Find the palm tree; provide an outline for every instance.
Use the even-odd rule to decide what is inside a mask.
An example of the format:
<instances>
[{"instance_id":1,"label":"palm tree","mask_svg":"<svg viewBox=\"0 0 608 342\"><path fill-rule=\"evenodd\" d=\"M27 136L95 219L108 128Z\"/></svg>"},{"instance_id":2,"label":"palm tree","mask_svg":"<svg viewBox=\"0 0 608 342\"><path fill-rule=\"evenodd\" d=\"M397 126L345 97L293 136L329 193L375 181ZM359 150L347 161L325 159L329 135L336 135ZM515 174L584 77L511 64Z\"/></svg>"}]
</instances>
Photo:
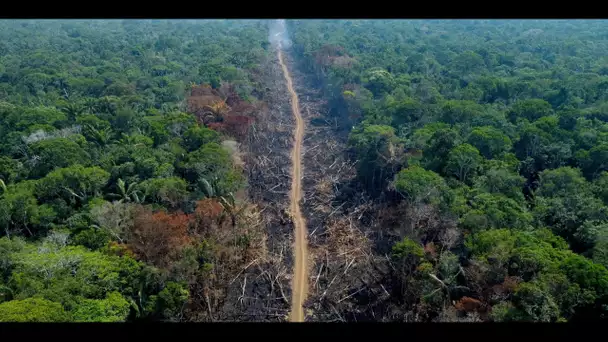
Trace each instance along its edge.
<instances>
[{"instance_id":1,"label":"palm tree","mask_svg":"<svg viewBox=\"0 0 608 342\"><path fill-rule=\"evenodd\" d=\"M103 146L107 145L112 139L112 133L111 128L107 127L98 130L91 125L86 124L85 128L87 129L88 133L90 136L98 145Z\"/></svg>"},{"instance_id":2,"label":"palm tree","mask_svg":"<svg viewBox=\"0 0 608 342\"><path fill-rule=\"evenodd\" d=\"M92 98L86 98L84 101L83 108L90 113L94 113L97 109L97 103L96 99Z\"/></svg>"},{"instance_id":3,"label":"palm tree","mask_svg":"<svg viewBox=\"0 0 608 342\"><path fill-rule=\"evenodd\" d=\"M119 178L117 182L118 194L110 193L109 196L120 198L118 202L130 202L132 201L136 203L142 203L145 199L145 193L141 198L138 194L142 194L136 187L138 183L134 182L128 185L121 179Z\"/></svg>"},{"instance_id":4,"label":"palm tree","mask_svg":"<svg viewBox=\"0 0 608 342\"><path fill-rule=\"evenodd\" d=\"M216 190L207 180L203 178L199 178L199 186L207 198L217 198L219 202L222 206L225 212L230 216L233 228L236 226L236 217L244 210L244 206L240 207L236 204L236 200L232 192L225 196L219 195Z\"/></svg>"},{"instance_id":5,"label":"palm tree","mask_svg":"<svg viewBox=\"0 0 608 342\"><path fill-rule=\"evenodd\" d=\"M74 103L68 103L62 108L70 120L75 120L75 118L84 112L84 107L78 104Z\"/></svg>"},{"instance_id":6,"label":"palm tree","mask_svg":"<svg viewBox=\"0 0 608 342\"><path fill-rule=\"evenodd\" d=\"M207 198L211 198L214 197L215 193L215 191L213 187L206 179L202 178L200 178L199 181L199 186L203 191L205 195Z\"/></svg>"},{"instance_id":7,"label":"palm tree","mask_svg":"<svg viewBox=\"0 0 608 342\"><path fill-rule=\"evenodd\" d=\"M226 198L223 196L219 196L219 201L226 213L227 212L231 219L232 226L235 227L236 225L236 219L244 210L246 206L237 206L235 197L231 191Z\"/></svg>"}]
</instances>

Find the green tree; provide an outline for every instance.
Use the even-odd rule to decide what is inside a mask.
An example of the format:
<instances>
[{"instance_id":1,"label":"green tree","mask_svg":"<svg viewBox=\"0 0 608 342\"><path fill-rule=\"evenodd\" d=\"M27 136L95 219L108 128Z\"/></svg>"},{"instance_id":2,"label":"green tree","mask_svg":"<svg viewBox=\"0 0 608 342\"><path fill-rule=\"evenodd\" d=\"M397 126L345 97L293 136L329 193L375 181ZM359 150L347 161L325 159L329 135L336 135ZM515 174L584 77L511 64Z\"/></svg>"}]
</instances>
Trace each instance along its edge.
<instances>
[{"instance_id":1,"label":"green tree","mask_svg":"<svg viewBox=\"0 0 608 342\"><path fill-rule=\"evenodd\" d=\"M531 214L526 210L525 206L502 194L481 193L472 197L469 201L472 209L464 215L461 220L464 227L473 230L488 228L500 228L504 227L513 228L527 228L532 224L533 218Z\"/></svg>"},{"instance_id":2,"label":"green tree","mask_svg":"<svg viewBox=\"0 0 608 342\"><path fill-rule=\"evenodd\" d=\"M522 192L526 179L525 178L510 170L506 167L496 165L498 166L490 168L474 180L475 187L480 189L483 191L495 194L502 194L520 203L524 203L524 196Z\"/></svg>"},{"instance_id":3,"label":"green tree","mask_svg":"<svg viewBox=\"0 0 608 342\"><path fill-rule=\"evenodd\" d=\"M539 187L536 192L536 205L534 209L535 215L540 222L550 227L557 234L567 239L576 251L584 251L589 248L594 235L595 225L590 221L603 221L608 219L608 210L599 199L593 196L590 185L585 179L579 169L568 167L563 167L557 169L544 171L540 174Z\"/></svg>"},{"instance_id":4,"label":"green tree","mask_svg":"<svg viewBox=\"0 0 608 342\"><path fill-rule=\"evenodd\" d=\"M473 129L468 138L468 142L473 146L476 147L485 158L489 159L497 157L511 149L512 145L511 141L508 136L502 133L497 129L489 126L485 126L483 127L478 127Z\"/></svg>"},{"instance_id":5,"label":"green tree","mask_svg":"<svg viewBox=\"0 0 608 342\"><path fill-rule=\"evenodd\" d=\"M529 283L525 283L520 285L515 292L513 302L517 308L513 314L516 320L521 321L544 322L554 322L559 318L560 314L559 307L555 302L551 295L550 295L533 284Z\"/></svg>"},{"instance_id":6,"label":"green tree","mask_svg":"<svg viewBox=\"0 0 608 342\"><path fill-rule=\"evenodd\" d=\"M465 183L475 176L479 171L483 162L483 158L477 149L471 145L466 143L455 147L449 152L445 170L446 174L454 175L461 181Z\"/></svg>"},{"instance_id":7,"label":"green tree","mask_svg":"<svg viewBox=\"0 0 608 342\"><path fill-rule=\"evenodd\" d=\"M126 256L122 257L110 255L99 252L92 252L81 246L66 246L67 235L60 235L53 239L48 238L40 244L27 244L20 250L9 255L8 261L12 264L12 272L8 280L15 299L19 300L34 296L38 296L54 302L61 303L66 310L71 311L77 308L82 299L104 299L107 293L117 291L126 296L134 297L138 291L141 266L138 262Z\"/></svg>"},{"instance_id":8,"label":"green tree","mask_svg":"<svg viewBox=\"0 0 608 342\"><path fill-rule=\"evenodd\" d=\"M169 282L161 292L151 297L148 303L148 311L160 316L164 319L172 321L179 321L183 313L184 306L187 302L189 298L189 293L183 284L173 282Z\"/></svg>"},{"instance_id":9,"label":"green tree","mask_svg":"<svg viewBox=\"0 0 608 342\"><path fill-rule=\"evenodd\" d=\"M194 151L198 149L204 145L208 143L219 143L219 133L205 127L200 127L196 126L192 127L185 132L183 138L184 146L189 152Z\"/></svg>"},{"instance_id":10,"label":"green tree","mask_svg":"<svg viewBox=\"0 0 608 342\"><path fill-rule=\"evenodd\" d=\"M399 148L400 140L396 137L394 128L383 125L365 125L352 131L349 140L349 144L354 148L358 161L357 174L366 188L371 192L377 193L383 191L386 186L387 178L392 176L395 168L399 163Z\"/></svg>"},{"instance_id":11,"label":"green tree","mask_svg":"<svg viewBox=\"0 0 608 342\"><path fill-rule=\"evenodd\" d=\"M171 177L167 178L156 178L147 180L139 184L139 188L143 190L147 199L151 201L163 204L173 208L176 208L187 200L189 195L187 188L187 182L179 177Z\"/></svg>"},{"instance_id":12,"label":"green tree","mask_svg":"<svg viewBox=\"0 0 608 342\"><path fill-rule=\"evenodd\" d=\"M101 168L95 167L85 167L81 165L75 165L68 167L55 170L50 173L36 183L36 196L42 201L50 201L55 198L60 198L69 203L86 203L89 198L99 196L103 187L105 186L109 178L110 174Z\"/></svg>"},{"instance_id":13,"label":"green tree","mask_svg":"<svg viewBox=\"0 0 608 342\"><path fill-rule=\"evenodd\" d=\"M80 146L75 142L66 138L54 138L40 141L35 143L30 146L31 154L34 166L31 170L30 177L35 178L40 178L56 168L64 168L74 164L80 164L85 165L90 164L90 155Z\"/></svg>"},{"instance_id":14,"label":"green tree","mask_svg":"<svg viewBox=\"0 0 608 342\"><path fill-rule=\"evenodd\" d=\"M517 118L524 118L532 122L542 117L547 116L553 114L552 106L546 101L541 99L528 99L526 100L520 100L513 104L509 113L509 117L512 122L515 122Z\"/></svg>"},{"instance_id":15,"label":"green tree","mask_svg":"<svg viewBox=\"0 0 608 342\"><path fill-rule=\"evenodd\" d=\"M19 176L23 173L24 169L23 164L17 160L4 156L0 156L0 177L6 184L11 183L18 179Z\"/></svg>"},{"instance_id":16,"label":"green tree","mask_svg":"<svg viewBox=\"0 0 608 342\"><path fill-rule=\"evenodd\" d=\"M437 174L435 172L426 170L419 166L414 165L402 170L396 175L394 182L395 189L401 193L405 198L414 203L424 202L431 203L439 203L443 194L447 187L444 180Z\"/></svg>"},{"instance_id":17,"label":"green tree","mask_svg":"<svg viewBox=\"0 0 608 342\"><path fill-rule=\"evenodd\" d=\"M57 303L41 298L29 298L22 300L16 300L0 303L0 322L67 322L71 321L69 314L65 312L65 311L61 304Z\"/></svg>"},{"instance_id":18,"label":"green tree","mask_svg":"<svg viewBox=\"0 0 608 342\"><path fill-rule=\"evenodd\" d=\"M375 96L379 96L388 92L394 88L395 82L393 77L391 73L387 71L380 68L373 68L368 71L365 76L364 81L365 87L371 91Z\"/></svg>"},{"instance_id":19,"label":"green tree","mask_svg":"<svg viewBox=\"0 0 608 342\"><path fill-rule=\"evenodd\" d=\"M423 165L428 169L437 172L441 172L444 170L449 153L460 143L460 137L457 131L451 128L444 128L443 126L439 126L434 131L428 140L427 145L423 152L424 159L423 160Z\"/></svg>"},{"instance_id":20,"label":"green tree","mask_svg":"<svg viewBox=\"0 0 608 342\"><path fill-rule=\"evenodd\" d=\"M55 211L47 205L39 205L34 194L34 183L31 181L25 181L14 185L8 185L0 198L0 225L3 229L3 234L9 237L13 234L25 232L29 236L37 235L39 231L47 230L56 217Z\"/></svg>"},{"instance_id":21,"label":"green tree","mask_svg":"<svg viewBox=\"0 0 608 342\"><path fill-rule=\"evenodd\" d=\"M482 115L484 110L483 106L471 101L451 100L445 102L441 108L442 116L441 115L442 121L450 124L463 123L471 122L473 119Z\"/></svg>"},{"instance_id":22,"label":"green tree","mask_svg":"<svg viewBox=\"0 0 608 342\"><path fill-rule=\"evenodd\" d=\"M107 294L105 299L82 299L71 313L74 322L124 322L129 315L130 303L119 293L115 291Z\"/></svg>"}]
</instances>

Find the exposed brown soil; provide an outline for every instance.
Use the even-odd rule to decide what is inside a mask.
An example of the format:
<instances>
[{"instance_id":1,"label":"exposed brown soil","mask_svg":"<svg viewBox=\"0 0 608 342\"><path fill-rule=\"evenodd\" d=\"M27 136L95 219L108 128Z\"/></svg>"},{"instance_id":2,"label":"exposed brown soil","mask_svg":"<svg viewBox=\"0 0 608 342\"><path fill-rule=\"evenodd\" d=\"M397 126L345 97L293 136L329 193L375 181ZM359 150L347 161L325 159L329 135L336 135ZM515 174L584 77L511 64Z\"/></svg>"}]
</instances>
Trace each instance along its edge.
<instances>
[{"instance_id":1,"label":"exposed brown soil","mask_svg":"<svg viewBox=\"0 0 608 342\"><path fill-rule=\"evenodd\" d=\"M288 69L284 61L280 48L277 53L278 57L287 85L288 90L291 96L291 105L296 124L294 132L294 143L291 156L292 164L292 179L290 197L290 209L295 229L294 236L295 234L294 253L295 258L294 269L294 276L292 282L292 310L290 316L290 321L295 322L301 322L305 319L303 305L306 298L308 286L308 281L307 272L308 268L307 261L307 233L305 221L302 215L299 202L302 196L301 184L302 180L301 153L303 136L304 136L304 122L299 107L298 96L294 89L292 80Z\"/></svg>"}]
</instances>

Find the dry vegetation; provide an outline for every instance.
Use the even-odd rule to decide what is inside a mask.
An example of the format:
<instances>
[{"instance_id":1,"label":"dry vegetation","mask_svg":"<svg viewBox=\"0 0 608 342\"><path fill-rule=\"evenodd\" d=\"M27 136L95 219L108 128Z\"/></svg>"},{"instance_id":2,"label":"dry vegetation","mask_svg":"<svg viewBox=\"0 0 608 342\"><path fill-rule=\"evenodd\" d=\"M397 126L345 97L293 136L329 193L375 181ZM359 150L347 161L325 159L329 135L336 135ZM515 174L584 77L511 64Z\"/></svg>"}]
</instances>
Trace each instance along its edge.
<instances>
[{"instance_id":1,"label":"dry vegetation","mask_svg":"<svg viewBox=\"0 0 608 342\"><path fill-rule=\"evenodd\" d=\"M285 321L289 312L290 282L292 270L292 255L291 246L293 225L287 213L290 178L289 173L289 153L292 143L292 117L289 113L289 100L275 57L270 57L259 71L258 78L268 87L259 93L261 99L253 104L241 100L230 84L224 82L218 90L205 86L194 86L188 101L188 108L199 120L210 128L237 139L222 143L231 150L235 164L243 168L248 180L247 194L242 194L239 204L231 209L237 224L197 231L199 238L207 242L210 260L214 267L195 281L195 287L192 292L197 294L190 304L192 321ZM200 217L210 217L208 213L203 215L199 206L196 213ZM207 202L206 211L219 209ZM246 203L256 203L255 207Z\"/></svg>"}]
</instances>

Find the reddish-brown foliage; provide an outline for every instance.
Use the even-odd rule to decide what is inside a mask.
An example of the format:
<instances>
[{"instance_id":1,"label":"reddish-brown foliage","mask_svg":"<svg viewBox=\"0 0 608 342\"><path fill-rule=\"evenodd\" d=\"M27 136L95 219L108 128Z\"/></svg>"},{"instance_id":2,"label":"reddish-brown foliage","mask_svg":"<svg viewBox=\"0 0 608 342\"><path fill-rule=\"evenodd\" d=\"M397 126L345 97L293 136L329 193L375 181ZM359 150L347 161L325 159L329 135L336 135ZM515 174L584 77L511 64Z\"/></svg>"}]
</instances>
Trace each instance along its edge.
<instances>
[{"instance_id":1,"label":"reddish-brown foliage","mask_svg":"<svg viewBox=\"0 0 608 342\"><path fill-rule=\"evenodd\" d=\"M219 92L213 89L208 85L201 85L197 86L192 86L191 94L187 101L187 107L189 112L194 113L202 109L206 106L209 106L213 104L223 100Z\"/></svg>"},{"instance_id":2,"label":"reddish-brown foliage","mask_svg":"<svg viewBox=\"0 0 608 342\"><path fill-rule=\"evenodd\" d=\"M249 127L253 121L253 114L256 109L253 105L242 100L236 92L233 85L224 81L218 89L213 89L207 85L193 86L190 97L188 99L188 112L192 113L197 117L197 121L219 132L225 133L241 140L247 135Z\"/></svg>"},{"instance_id":3,"label":"reddish-brown foliage","mask_svg":"<svg viewBox=\"0 0 608 342\"><path fill-rule=\"evenodd\" d=\"M217 201L213 199L204 199L197 202L192 222L193 234L205 238L211 234L212 236L216 230L221 230L224 216L222 214L224 210L223 206Z\"/></svg>"},{"instance_id":4,"label":"reddish-brown foliage","mask_svg":"<svg viewBox=\"0 0 608 342\"><path fill-rule=\"evenodd\" d=\"M182 213L170 214L160 211L153 214L149 209L143 208L139 208L135 216L134 223L129 241L129 245L137 257L158 267L167 267L170 263L178 258L180 251L192 241L188 234L188 229L191 219L188 215Z\"/></svg>"},{"instance_id":5,"label":"reddish-brown foliage","mask_svg":"<svg viewBox=\"0 0 608 342\"><path fill-rule=\"evenodd\" d=\"M433 242L429 242L424 246L424 250L427 255L428 255L433 259L435 259L437 255L436 248L435 244Z\"/></svg>"},{"instance_id":6,"label":"reddish-brown foliage","mask_svg":"<svg viewBox=\"0 0 608 342\"><path fill-rule=\"evenodd\" d=\"M242 101L238 94L236 92L233 85L227 82L222 82L218 90L218 93L222 95L226 100L227 104L232 107L232 106L236 105Z\"/></svg>"},{"instance_id":7,"label":"reddish-brown foliage","mask_svg":"<svg viewBox=\"0 0 608 342\"><path fill-rule=\"evenodd\" d=\"M494 285L492 288L493 293L500 296L505 298L515 291L515 290L520 282L520 280L518 277L506 276L502 284Z\"/></svg>"},{"instance_id":8,"label":"reddish-brown foliage","mask_svg":"<svg viewBox=\"0 0 608 342\"><path fill-rule=\"evenodd\" d=\"M226 127L225 126L223 123L219 122L214 122L207 124L208 129L212 129L219 132L225 132Z\"/></svg>"},{"instance_id":9,"label":"reddish-brown foliage","mask_svg":"<svg viewBox=\"0 0 608 342\"><path fill-rule=\"evenodd\" d=\"M208 198L196 202L196 206L195 213L196 217L208 217L214 219L219 217L223 210L223 206L217 201L213 199Z\"/></svg>"},{"instance_id":10,"label":"reddish-brown foliage","mask_svg":"<svg viewBox=\"0 0 608 342\"><path fill-rule=\"evenodd\" d=\"M455 304L455 308L459 311L469 312L478 311L482 310L484 306L482 302L476 299L468 297L466 297L466 296L462 298Z\"/></svg>"},{"instance_id":11,"label":"reddish-brown foliage","mask_svg":"<svg viewBox=\"0 0 608 342\"><path fill-rule=\"evenodd\" d=\"M235 103L231 105L231 110L230 114L241 115L245 115L249 116L253 115L253 114L256 109L253 105L247 102L241 101L242 102Z\"/></svg>"},{"instance_id":12,"label":"reddish-brown foliage","mask_svg":"<svg viewBox=\"0 0 608 342\"><path fill-rule=\"evenodd\" d=\"M239 115L226 115L223 122L227 131L227 133L236 138L243 139L247 134L248 130L252 123L254 119L251 117Z\"/></svg>"}]
</instances>

